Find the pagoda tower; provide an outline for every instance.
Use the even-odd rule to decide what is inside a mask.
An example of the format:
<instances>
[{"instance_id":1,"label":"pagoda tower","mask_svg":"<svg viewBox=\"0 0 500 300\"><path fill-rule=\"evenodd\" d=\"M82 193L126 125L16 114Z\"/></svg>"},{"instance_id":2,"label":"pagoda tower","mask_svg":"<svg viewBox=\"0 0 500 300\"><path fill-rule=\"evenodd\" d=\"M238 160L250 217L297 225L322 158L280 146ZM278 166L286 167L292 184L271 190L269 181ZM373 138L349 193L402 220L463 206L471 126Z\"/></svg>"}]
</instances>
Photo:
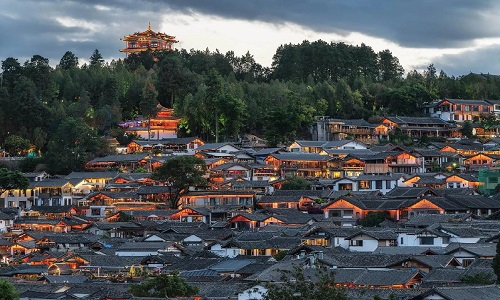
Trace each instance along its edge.
<instances>
[{"instance_id":1,"label":"pagoda tower","mask_svg":"<svg viewBox=\"0 0 500 300\"><path fill-rule=\"evenodd\" d=\"M147 31L133 33L120 39L126 43L126 47L124 49L120 49L120 52L124 52L127 56L131 53L138 53L149 49L153 51L160 51L165 50L169 51L173 50L173 44L178 42L175 38L175 36L171 36L164 33L155 32L151 29L151 25L149 22Z\"/></svg>"}]
</instances>

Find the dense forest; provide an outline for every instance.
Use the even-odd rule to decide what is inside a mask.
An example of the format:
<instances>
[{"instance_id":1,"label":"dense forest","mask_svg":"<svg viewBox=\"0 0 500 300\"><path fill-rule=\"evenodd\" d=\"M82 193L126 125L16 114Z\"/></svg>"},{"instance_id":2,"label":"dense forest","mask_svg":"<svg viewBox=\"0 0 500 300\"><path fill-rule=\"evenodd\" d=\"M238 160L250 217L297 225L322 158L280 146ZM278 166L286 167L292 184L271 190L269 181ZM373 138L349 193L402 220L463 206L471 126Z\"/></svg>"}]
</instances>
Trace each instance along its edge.
<instances>
[{"instance_id":1,"label":"dense forest","mask_svg":"<svg viewBox=\"0 0 500 300\"><path fill-rule=\"evenodd\" d=\"M80 65L77 57L68 50L53 69L47 59L37 54L22 64L16 58L10 57L2 61L2 75L0 83L0 146L12 153L26 154L28 150L42 155L50 173L64 173L81 168L85 161L108 153L105 137L114 137L124 144L130 139L115 125L121 121L154 114L157 101L167 107L174 107L176 114L182 118L179 136L198 136L207 141L235 141L245 132L265 137L271 145L286 142L296 137L306 137L307 129L318 114L341 118L370 118L386 115L417 115L421 104L444 97L470 99L500 99L500 76L473 73L456 77L437 71L432 64L423 72L412 71L405 73L397 58L388 49L377 53L371 47L363 44L356 46L340 43L329 43L320 41L282 45L276 50L271 68L260 66L249 52L239 58L232 52L181 50L162 52L147 51L117 61L105 62L98 49L92 53L87 64Z\"/></svg>"}]
</instances>

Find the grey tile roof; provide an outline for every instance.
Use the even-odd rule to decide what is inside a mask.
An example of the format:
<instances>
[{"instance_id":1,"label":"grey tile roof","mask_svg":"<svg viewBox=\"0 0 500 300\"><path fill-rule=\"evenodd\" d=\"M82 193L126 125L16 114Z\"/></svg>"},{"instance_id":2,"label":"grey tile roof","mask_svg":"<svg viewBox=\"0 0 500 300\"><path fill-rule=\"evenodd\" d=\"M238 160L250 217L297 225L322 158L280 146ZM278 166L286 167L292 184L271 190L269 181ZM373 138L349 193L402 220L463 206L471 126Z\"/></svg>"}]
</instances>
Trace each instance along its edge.
<instances>
[{"instance_id":1,"label":"grey tile roof","mask_svg":"<svg viewBox=\"0 0 500 300\"><path fill-rule=\"evenodd\" d=\"M396 187L390 191L385 195L386 197L395 198L415 198L419 197L423 195L432 194L438 194L431 189L427 187Z\"/></svg>"},{"instance_id":2,"label":"grey tile roof","mask_svg":"<svg viewBox=\"0 0 500 300\"><path fill-rule=\"evenodd\" d=\"M477 243L473 244L457 243L450 243L446 248L446 254L452 254L458 251L465 251L471 253L480 257L494 257L496 254L496 243Z\"/></svg>"},{"instance_id":3,"label":"grey tile roof","mask_svg":"<svg viewBox=\"0 0 500 300\"><path fill-rule=\"evenodd\" d=\"M479 105L492 105L489 103L485 100L479 100L461 99L452 99L446 98L441 101L447 101L454 104L460 104Z\"/></svg>"},{"instance_id":4,"label":"grey tile roof","mask_svg":"<svg viewBox=\"0 0 500 300\"><path fill-rule=\"evenodd\" d=\"M219 272L235 272L255 262L255 260L247 259L241 259L235 258L237 259L226 259L213 265L208 268L212 270Z\"/></svg>"},{"instance_id":5,"label":"grey tile roof","mask_svg":"<svg viewBox=\"0 0 500 300\"><path fill-rule=\"evenodd\" d=\"M453 268L436 268L432 269L422 281L428 284L434 283L432 284L441 283L460 283L462 277L465 272L465 269Z\"/></svg>"},{"instance_id":6,"label":"grey tile roof","mask_svg":"<svg viewBox=\"0 0 500 300\"><path fill-rule=\"evenodd\" d=\"M61 187L69 183L70 183L68 179L56 179L50 178L52 179L41 180L43 181L30 182L30 187Z\"/></svg>"},{"instance_id":7,"label":"grey tile roof","mask_svg":"<svg viewBox=\"0 0 500 300\"><path fill-rule=\"evenodd\" d=\"M449 222L462 222L467 219L472 215L464 212L463 214L419 214L413 217L409 220L404 223L404 226L419 227L426 227L433 224Z\"/></svg>"},{"instance_id":8,"label":"grey tile roof","mask_svg":"<svg viewBox=\"0 0 500 300\"><path fill-rule=\"evenodd\" d=\"M136 162L144 159L149 155L146 153L139 153L135 154L120 154L108 155L104 157L99 157L94 159L90 161L90 163L107 162L118 162L116 163L125 162Z\"/></svg>"},{"instance_id":9,"label":"grey tile roof","mask_svg":"<svg viewBox=\"0 0 500 300\"><path fill-rule=\"evenodd\" d=\"M412 299L413 300L419 300L428 299L427 296L434 295L438 295L442 297L442 299L449 300L472 300L495 299L499 299L500 289L498 286L494 285L485 286L469 285L462 285L458 286L449 286L451 287L444 286L440 287L436 287Z\"/></svg>"},{"instance_id":10,"label":"grey tile roof","mask_svg":"<svg viewBox=\"0 0 500 300\"><path fill-rule=\"evenodd\" d=\"M333 159L333 158L327 155L323 155L312 153L287 153L281 152L283 153L276 154L272 154L268 155L271 156L279 160L284 161L305 161L303 160L312 161L329 161Z\"/></svg>"},{"instance_id":11,"label":"grey tile roof","mask_svg":"<svg viewBox=\"0 0 500 300\"><path fill-rule=\"evenodd\" d=\"M340 254L336 254L330 257L326 255L324 257L321 261L332 267L343 268L385 268L391 266L408 258L408 255L398 254L378 254L366 253L350 252L352 253Z\"/></svg>"},{"instance_id":12,"label":"grey tile roof","mask_svg":"<svg viewBox=\"0 0 500 300\"><path fill-rule=\"evenodd\" d=\"M401 247L403 246L395 247L386 246L380 247L380 246L375 249L373 253L378 254L388 254L411 255L419 255L424 253L430 251L434 253L443 253L446 251L441 247L433 247L411 246L407 246Z\"/></svg>"},{"instance_id":13,"label":"grey tile roof","mask_svg":"<svg viewBox=\"0 0 500 300\"><path fill-rule=\"evenodd\" d=\"M216 150L224 146L229 145L237 149L240 149L233 144L229 143L207 143L203 145L198 147L196 150L197 151L205 151Z\"/></svg>"},{"instance_id":14,"label":"grey tile roof","mask_svg":"<svg viewBox=\"0 0 500 300\"><path fill-rule=\"evenodd\" d=\"M448 125L448 123L438 117L411 117L395 116L385 117L395 123L396 123L400 126L404 126L413 125L415 124L427 126L428 125L442 125L440 126Z\"/></svg>"},{"instance_id":15,"label":"grey tile roof","mask_svg":"<svg viewBox=\"0 0 500 300\"><path fill-rule=\"evenodd\" d=\"M374 286L387 286L401 284L406 284L413 278L421 274L416 270L397 270L393 269L385 270L359 269L344 269L340 268L335 271L335 282L340 283L351 283L359 285Z\"/></svg>"},{"instance_id":16,"label":"grey tile roof","mask_svg":"<svg viewBox=\"0 0 500 300\"><path fill-rule=\"evenodd\" d=\"M357 236L362 235L366 235L371 237L377 240L393 240L397 239L397 235L395 231L389 228L379 228L375 229L362 229L358 232L353 234L350 236L346 237L346 239L351 239Z\"/></svg>"},{"instance_id":17,"label":"grey tile roof","mask_svg":"<svg viewBox=\"0 0 500 300\"><path fill-rule=\"evenodd\" d=\"M104 171L102 172L72 172L66 176L65 175L65 179L85 179L104 178L111 179L118 175L120 173L117 171Z\"/></svg>"}]
</instances>

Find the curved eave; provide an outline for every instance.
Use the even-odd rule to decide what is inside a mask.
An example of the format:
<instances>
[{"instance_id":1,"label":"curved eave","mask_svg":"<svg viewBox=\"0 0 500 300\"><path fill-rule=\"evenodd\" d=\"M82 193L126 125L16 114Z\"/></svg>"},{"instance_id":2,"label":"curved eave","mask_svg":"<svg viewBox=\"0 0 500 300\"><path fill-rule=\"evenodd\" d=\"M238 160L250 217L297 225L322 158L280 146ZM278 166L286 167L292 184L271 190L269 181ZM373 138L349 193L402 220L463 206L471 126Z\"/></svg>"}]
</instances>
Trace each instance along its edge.
<instances>
[{"instance_id":1,"label":"curved eave","mask_svg":"<svg viewBox=\"0 0 500 300\"><path fill-rule=\"evenodd\" d=\"M169 49L159 48L161 49L153 48L124 48L126 49L121 49L118 51L127 53L138 52L143 52L149 49L149 50L154 51L173 51Z\"/></svg>"},{"instance_id":2,"label":"curved eave","mask_svg":"<svg viewBox=\"0 0 500 300\"><path fill-rule=\"evenodd\" d=\"M175 36L170 36L165 34L152 32L150 33L138 33L130 35L125 36L120 40L125 41L136 41L142 39L148 39L146 40L155 39L163 40L166 41L177 42L179 41L175 40Z\"/></svg>"}]
</instances>

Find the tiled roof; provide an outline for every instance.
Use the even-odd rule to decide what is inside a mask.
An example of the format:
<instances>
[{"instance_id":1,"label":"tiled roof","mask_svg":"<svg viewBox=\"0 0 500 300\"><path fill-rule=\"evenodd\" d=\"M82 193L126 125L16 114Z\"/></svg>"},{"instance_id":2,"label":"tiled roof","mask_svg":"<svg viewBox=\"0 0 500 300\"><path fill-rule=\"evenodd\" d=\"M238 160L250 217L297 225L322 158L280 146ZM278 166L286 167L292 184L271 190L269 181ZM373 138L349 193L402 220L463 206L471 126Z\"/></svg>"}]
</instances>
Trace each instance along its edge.
<instances>
[{"instance_id":1,"label":"tiled roof","mask_svg":"<svg viewBox=\"0 0 500 300\"><path fill-rule=\"evenodd\" d=\"M104 171L102 172L72 172L68 175L64 177L67 179L82 179L101 178L113 178L119 174L119 172L117 171Z\"/></svg>"},{"instance_id":2,"label":"tiled roof","mask_svg":"<svg viewBox=\"0 0 500 300\"><path fill-rule=\"evenodd\" d=\"M328 161L332 159L330 156L311 153L282 153L284 152L277 154L271 154L269 155L279 160L288 161Z\"/></svg>"},{"instance_id":3,"label":"tiled roof","mask_svg":"<svg viewBox=\"0 0 500 300\"><path fill-rule=\"evenodd\" d=\"M471 300L494 299L498 299L498 295L500 294L500 288L496 285L483 286L479 285L459 285L455 286L447 286L435 287L430 290L425 292L411 300L431 299L427 296L435 295L439 295L440 299L451 300Z\"/></svg>"},{"instance_id":4,"label":"tiled roof","mask_svg":"<svg viewBox=\"0 0 500 300\"><path fill-rule=\"evenodd\" d=\"M478 105L485 105L487 106L492 105L484 100L476 100L458 99L452 99L446 98L441 101L446 101L450 102L454 104L459 104Z\"/></svg>"},{"instance_id":5,"label":"tiled roof","mask_svg":"<svg viewBox=\"0 0 500 300\"><path fill-rule=\"evenodd\" d=\"M452 254L456 252L461 250L466 251L481 257L494 257L496 254L496 243L477 243L473 244L457 243L450 243L446 248L447 254Z\"/></svg>"}]
</instances>

